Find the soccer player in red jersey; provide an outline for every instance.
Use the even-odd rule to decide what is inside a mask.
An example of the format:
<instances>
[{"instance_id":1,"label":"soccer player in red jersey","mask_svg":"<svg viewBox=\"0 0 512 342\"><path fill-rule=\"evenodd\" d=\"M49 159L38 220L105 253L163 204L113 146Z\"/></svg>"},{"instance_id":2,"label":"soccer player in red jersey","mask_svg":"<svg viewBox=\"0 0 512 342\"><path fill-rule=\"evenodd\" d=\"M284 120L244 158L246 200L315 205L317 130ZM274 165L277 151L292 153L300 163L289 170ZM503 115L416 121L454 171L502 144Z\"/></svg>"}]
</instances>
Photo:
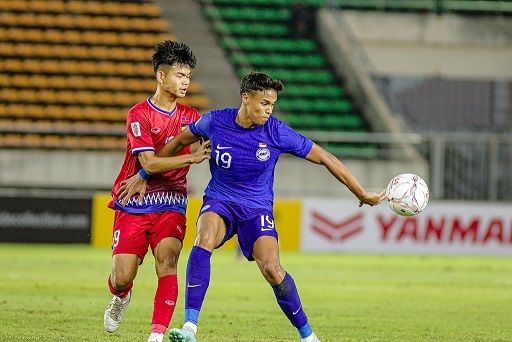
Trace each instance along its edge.
<instances>
[{"instance_id":1,"label":"soccer player in red jersey","mask_svg":"<svg viewBox=\"0 0 512 342\"><path fill-rule=\"evenodd\" d=\"M196 66L196 58L186 44L169 41L165 41L156 45L153 56L153 63L157 86L155 94L129 109L126 122L127 138L127 149L123 164L112 191L112 200L109 205L115 212L113 231L112 272L108 279L108 286L113 297L104 314L104 326L106 331L113 332L119 327L131 298L132 286L138 269L150 246L155 259L155 266L158 282L154 302L151 334L147 342L161 342L172 317L176 303L178 290L177 273L177 263L186 229L185 215L187 202L187 184L186 175L190 165L208 159L211 151L205 146L200 147L193 154L190 147L186 147L175 157L162 158L155 156L155 150L161 149L165 143L177 135L189 124L199 119L200 115L196 109L181 104L176 101L185 96L190 82L191 70ZM145 195L131 198L126 202L120 203L116 194L122 181L140 171L142 177L148 179ZM168 171L149 176L152 170L163 165Z\"/></svg>"}]
</instances>

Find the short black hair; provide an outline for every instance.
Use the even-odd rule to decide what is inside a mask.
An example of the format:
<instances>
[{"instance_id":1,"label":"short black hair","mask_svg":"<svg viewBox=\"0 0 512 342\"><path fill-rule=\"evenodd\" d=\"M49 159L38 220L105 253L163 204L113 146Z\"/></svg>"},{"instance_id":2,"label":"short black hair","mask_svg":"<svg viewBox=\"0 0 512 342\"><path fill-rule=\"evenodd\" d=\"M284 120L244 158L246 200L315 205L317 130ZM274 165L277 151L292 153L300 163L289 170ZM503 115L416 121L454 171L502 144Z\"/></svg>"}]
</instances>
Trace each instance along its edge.
<instances>
[{"instance_id":1,"label":"short black hair","mask_svg":"<svg viewBox=\"0 0 512 342\"><path fill-rule=\"evenodd\" d=\"M176 64L181 65L188 65L191 69L195 68L197 61L196 57L190 49L185 43L172 41L170 40L166 40L155 45L153 56L152 56L154 72L156 73L160 65L164 64L172 66Z\"/></svg>"},{"instance_id":2,"label":"short black hair","mask_svg":"<svg viewBox=\"0 0 512 342\"><path fill-rule=\"evenodd\" d=\"M251 72L251 73L243 77L241 81L240 94L252 92L268 90L270 89L274 90L278 93L283 90L284 87L282 82L280 80L274 79L267 75L263 73L259 72Z\"/></svg>"}]
</instances>

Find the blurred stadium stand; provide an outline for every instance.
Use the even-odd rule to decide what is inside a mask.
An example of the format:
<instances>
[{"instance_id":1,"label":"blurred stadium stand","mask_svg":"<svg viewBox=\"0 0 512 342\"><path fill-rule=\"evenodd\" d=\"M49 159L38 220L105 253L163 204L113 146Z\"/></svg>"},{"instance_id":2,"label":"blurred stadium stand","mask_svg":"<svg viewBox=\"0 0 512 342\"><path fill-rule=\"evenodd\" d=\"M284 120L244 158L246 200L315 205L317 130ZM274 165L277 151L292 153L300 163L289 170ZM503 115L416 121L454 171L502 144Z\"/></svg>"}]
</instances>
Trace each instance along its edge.
<instances>
[{"instance_id":1,"label":"blurred stadium stand","mask_svg":"<svg viewBox=\"0 0 512 342\"><path fill-rule=\"evenodd\" d=\"M274 77L281 79L285 84L285 89L280 95L277 112L283 120L299 131L356 132L367 132L371 130L364 117L354 105L352 100L343 87L343 80L338 77L327 59L315 35L315 7L305 7L297 8L293 1L230 0L201 0L203 12L211 23L213 29L217 34L219 43L225 50L228 58L234 65L240 78L252 70L265 72ZM347 157L370 158L377 156L377 147L367 143L352 143L324 142L316 141L334 153ZM306 4L318 6L322 3L318 2Z\"/></svg>"},{"instance_id":2,"label":"blurred stadium stand","mask_svg":"<svg viewBox=\"0 0 512 342\"><path fill-rule=\"evenodd\" d=\"M512 14L512 1L484 0L416 0L412 1L396 0L304 0L300 1L294 0L200 0L203 2L209 2L221 5L252 6L273 6L288 7L300 2L305 5L313 7L334 6L345 9L350 9L372 11L388 11L411 12L459 13L472 14Z\"/></svg>"},{"instance_id":3,"label":"blurred stadium stand","mask_svg":"<svg viewBox=\"0 0 512 342\"><path fill-rule=\"evenodd\" d=\"M359 75L367 74L376 86L395 116L401 119L409 130L419 133L427 144L418 144L418 150L429 160L432 197L475 200L510 200L512 152L511 126L512 120L512 20L510 9L512 2L490 1L472 2L475 6L455 6L464 2L438 1L435 8L418 12L398 12L345 10L342 5L328 10L322 8L320 16L322 39L328 44L331 58L338 61L336 68L357 86L348 88L353 93L358 94L367 80Z\"/></svg>"},{"instance_id":4,"label":"blurred stadium stand","mask_svg":"<svg viewBox=\"0 0 512 342\"><path fill-rule=\"evenodd\" d=\"M0 142L0 162L11 167L0 170L0 187L88 189L108 190L120 165L125 142L124 120L128 107L155 91L150 61L153 45L164 39L178 39L190 43L199 60L198 69L185 102L203 111L213 107L238 105L238 77L252 70L264 71L286 82L278 103L280 118L343 158L366 186L379 190L395 173L415 171L429 180L433 198L512 201L512 94L510 61L512 1L400 0L158 0L151 1L91 0L0 0ZM319 176L317 166L283 157L276 173L276 196L344 196L336 182ZM458 53L449 68L442 69L447 59L429 49L453 43L451 49ZM199 166L191 170L190 181L198 190L208 177L207 169ZM331 17L335 34L319 34L313 28L327 30L325 16L315 23L316 13L324 11ZM406 141L420 157L406 159L400 148ZM339 42L343 34L348 40L350 49ZM429 68L429 59L432 65L428 75L414 73ZM414 49L419 57L404 59ZM468 67L467 60L475 61L478 67ZM407 61L417 60L423 69ZM305 22L311 30L299 28ZM306 8L298 11L298 1Z\"/></svg>"},{"instance_id":5,"label":"blurred stadium stand","mask_svg":"<svg viewBox=\"0 0 512 342\"><path fill-rule=\"evenodd\" d=\"M0 109L0 147L5 148L27 148L101 150L122 150L126 144L124 124L126 112L134 103L151 95L155 87L155 82L152 76L151 54L154 44L165 39L177 39L170 33L168 22L162 17L160 7L150 1L127 1L1 0L0 5L0 99L3 105ZM210 107L210 100L203 92L199 83L193 82L190 87L189 94L182 102L204 111Z\"/></svg>"}]
</instances>

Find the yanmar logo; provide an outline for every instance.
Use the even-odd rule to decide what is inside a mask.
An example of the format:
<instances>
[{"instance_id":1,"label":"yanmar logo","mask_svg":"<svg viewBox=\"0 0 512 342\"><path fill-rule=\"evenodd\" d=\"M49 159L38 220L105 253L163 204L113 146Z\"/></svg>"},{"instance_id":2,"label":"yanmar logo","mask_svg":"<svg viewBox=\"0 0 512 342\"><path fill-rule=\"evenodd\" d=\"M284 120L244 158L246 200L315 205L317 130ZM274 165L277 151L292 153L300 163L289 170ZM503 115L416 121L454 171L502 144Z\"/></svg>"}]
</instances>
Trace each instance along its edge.
<instances>
[{"instance_id":1,"label":"yanmar logo","mask_svg":"<svg viewBox=\"0 0 512 342\"><path fill-rule=\"evenodd\" d=\"M512 221L504 217L492 217L486 218L477 216L469 218L463 218L456 215L445 215L439 214L435 216L425 215L421 215L405 218L394 215L390 216L380 215L376 215L377 226L380 233L380 240L383 242L399 242L407 240L417 243L427 243L431 242L448 244L469 244L482 246L491 243L495 243L499 245L512 245Z\"/></svg>"},{"instance_id":2,"label":"yanmar logo","mask_svg":"<svg viewBox=\"0 0 512 342\"><path fill-rule=\"evenodd\" d=\"M311 227L314 232L331 241L343 241L352 237L362 232L363 230L363 220L364 216L362 212L359 212L341 220L342 221L335 221L314 210L311 213Z\"/></svg>"}]
</instances>

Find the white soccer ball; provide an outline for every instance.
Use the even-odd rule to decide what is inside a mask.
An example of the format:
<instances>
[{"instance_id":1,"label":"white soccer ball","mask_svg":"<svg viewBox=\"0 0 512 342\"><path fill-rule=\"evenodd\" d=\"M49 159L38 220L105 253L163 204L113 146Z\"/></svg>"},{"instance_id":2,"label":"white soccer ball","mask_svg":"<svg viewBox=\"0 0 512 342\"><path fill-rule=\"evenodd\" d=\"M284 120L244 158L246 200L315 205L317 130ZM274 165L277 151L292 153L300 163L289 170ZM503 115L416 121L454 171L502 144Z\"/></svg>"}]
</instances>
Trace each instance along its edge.
<instances>
[{"instance_id":1,"label":"white soccer ball","mask_svg":"<svg viewBox=\"0 0 512 342\"><path fill-rule=\"evenodd\" d=\"M423 211L427 204L429 199L429 192L427 184L422 178L417 175L409 173L406 173L395 176L389 183L386 190L386 194L390 208L399 215L404 216L413 216L418 214Z\"/></svg>"}]
</instances>

